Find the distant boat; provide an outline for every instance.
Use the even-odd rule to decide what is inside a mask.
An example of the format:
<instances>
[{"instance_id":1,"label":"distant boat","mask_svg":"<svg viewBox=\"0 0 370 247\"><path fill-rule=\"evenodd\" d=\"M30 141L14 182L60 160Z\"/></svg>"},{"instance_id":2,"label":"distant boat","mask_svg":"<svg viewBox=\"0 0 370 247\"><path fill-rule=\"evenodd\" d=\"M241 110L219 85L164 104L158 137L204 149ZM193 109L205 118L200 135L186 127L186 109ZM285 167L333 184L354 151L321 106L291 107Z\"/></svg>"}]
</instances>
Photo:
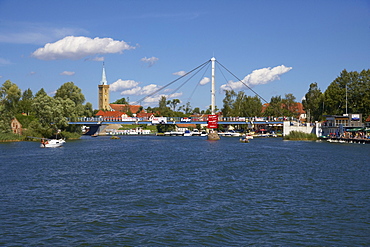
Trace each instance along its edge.
<instances>
[{"instance_id":1,"label":"distant boat","mask_svg":"<svg viewBox=\"0 0 370 247\"><path fill-rule=\"evenodd\" d=\"M217 133L221 136L225 136L234 137L239 137L241 134L232 130L229 131Z\"/></svg>"},{"instance_id":2,"label":"distant boat","mask_svg":"<svg viewBox=\"0 0 370 247\"><path fill-rule=\"evenodd\" d=\"M245 138L240 138L240 142L245 143L249 143L250 142L249 139Z\"/></svg>"},{"instance_id":3,"label":"distant boat","mask_svg":"<svg viewBox=\"0 0 370 247\"><path fill-rule=\"evenodd\" d=\"M59 147L64 146L62 145L66 142L65 141L64 139L43 139L45 138L41 139L41 142L40 147L45 148L52 148Z\"/></svg>"}]
</instances>

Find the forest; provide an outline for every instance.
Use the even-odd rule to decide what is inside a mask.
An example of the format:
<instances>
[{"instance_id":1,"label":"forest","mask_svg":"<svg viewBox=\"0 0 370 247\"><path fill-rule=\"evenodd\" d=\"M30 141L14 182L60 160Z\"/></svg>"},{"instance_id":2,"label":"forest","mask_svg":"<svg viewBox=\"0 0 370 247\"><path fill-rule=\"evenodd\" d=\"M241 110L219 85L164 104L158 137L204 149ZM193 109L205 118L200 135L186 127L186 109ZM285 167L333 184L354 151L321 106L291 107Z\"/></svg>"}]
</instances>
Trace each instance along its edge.
<instances>
[{"instance_id":1,"label":"forest","mask_svg":"<svg viewBox=\"0 0 370 247\"><path fill-rule=\"evenodd\" d=\"M72 120L78 117L92 117L96 112L90 102L85 103L85 98L80 88L72 82L65 83L57 89L53 97L48 95L42 87L35 95L30 89L22 90L8 79L0 88L0 140L23 138L14 136L11 130L11 120L17 118L24 128L23 136L51 137L59 131L67 138L79 137L82 133L79 125L68 125L67 117ZM365 120L370 114L370 70L348 72L344 69L323 93L316 82L310 84L307 92L302 102L303 108L307 115L307 121L322 121L324 115L341 115L347 113L358 113L363 115ZM294 95L290 93L280 96L272 96L269 102L264 102L257 96L249 96L243 91L236 92L232 91L225 91L222 108L216 108L217 112L221 112L224 117L234 116L251 117L258 116L281 117L298 117L298 104ZM158 103L158 107L147 107L145 112L151 112L157 115L172 117L182 117L197 114L210 114L210 107L204 111L198 107L192 108L190 102L180 105L181 101L177 99L168 100L162 96ZM128 100L122 98L112 103L128 104Z\"/></svg>"}]
</instances>

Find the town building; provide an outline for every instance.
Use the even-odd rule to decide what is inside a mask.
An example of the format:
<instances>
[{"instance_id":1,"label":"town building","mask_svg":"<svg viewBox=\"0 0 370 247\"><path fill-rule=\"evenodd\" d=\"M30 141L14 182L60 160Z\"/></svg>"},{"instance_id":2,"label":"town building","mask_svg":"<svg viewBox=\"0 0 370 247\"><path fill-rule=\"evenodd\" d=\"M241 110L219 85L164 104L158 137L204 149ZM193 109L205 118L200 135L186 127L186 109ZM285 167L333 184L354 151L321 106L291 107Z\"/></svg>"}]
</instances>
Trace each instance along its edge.
<instances>
[{"instance_id":1,"label":"town building","mask_svg":"<svg viewBox=\"0 0 370 247\"><path fill-rule=\"evenodd\" d=\"M341 135L343 132L348 131L352 131L359 130L364 127L364 123L362 121L362 114L344 114L342 115L325 115L326 120L321 124L322 131L322 135L326 136L332 134Z\"/></svg>"}]
</instances>

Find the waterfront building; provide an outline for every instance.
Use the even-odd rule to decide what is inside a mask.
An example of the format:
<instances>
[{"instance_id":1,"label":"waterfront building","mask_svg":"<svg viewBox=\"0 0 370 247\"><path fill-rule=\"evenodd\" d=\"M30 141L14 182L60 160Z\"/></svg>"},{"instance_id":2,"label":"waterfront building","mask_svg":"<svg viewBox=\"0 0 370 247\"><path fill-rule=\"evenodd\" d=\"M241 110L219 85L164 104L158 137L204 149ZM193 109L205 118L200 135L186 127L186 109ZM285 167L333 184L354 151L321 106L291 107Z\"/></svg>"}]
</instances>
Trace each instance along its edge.
<instances>
[{"instance_id":1,"label":"waterfront building","mask_svg":"<svg viewBox=\"0 0 370 247\"><path fill-rule=\"evenodd\" d=\"M322 135L326 136L330 134L330 133L334 133L339 135L343 133L345 131L352 131L358 129L364 128L364 124L362 121L362 114L345 114L341 115L325 115L326 120L323 122L321 126L322 130Z\"/></svg>"},{"instance_id":2,"label":"waterfront building","mask_svg":"<svg viewBox=\"0 0 370 247\"><path fill-rule=\"evenodd\" d=\"M109 86L106 77L104 62L103 64L102 79L99 85L98 86L98 99L99 105L98 103L99 109L100 110L110 110L109 101Z\"/></svg>"}]
</instances>

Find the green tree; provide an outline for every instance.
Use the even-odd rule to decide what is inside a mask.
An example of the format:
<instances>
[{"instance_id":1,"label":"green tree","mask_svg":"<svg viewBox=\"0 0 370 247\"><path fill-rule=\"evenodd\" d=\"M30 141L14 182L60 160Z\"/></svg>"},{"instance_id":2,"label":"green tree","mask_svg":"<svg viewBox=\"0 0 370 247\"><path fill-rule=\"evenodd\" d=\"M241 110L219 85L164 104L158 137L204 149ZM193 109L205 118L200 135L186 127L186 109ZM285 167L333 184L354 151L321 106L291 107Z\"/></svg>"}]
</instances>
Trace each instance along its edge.
<instances>
[{"instance_id":1,"label":"green tree","mask_svg":"<svg viewBox=\"0 0 370 247\"><path fill-rule=\"evenodd\" d=\"M176 106L180 103L180 100L178 99L172 99L174 100L169 100L167 101L167 105L170 105L170 109L171 107L173 112L174 111L176 110Z\"/></svg>"},{"instance_id":2,"label":"green tree","mask_svg":"<svg viewBox=\"0 0 370 247\"><path fill-rule=\"evenodd\" d=\"M168 106L167 108L167 100L165 96L161 96L160 100L159 101L159 105L158 110L162 116L171 116L171 110Z\"/></svg>"},{"instance_id":3,"label":"green tree","mask_svg":"<svg viewBox=\"0 0 370 247\"><path fill-rule=\"evenodd\" d=\"M14 117L18 110L19 100L20 102L21 96L21 91L16 84L13 83L9 80L7 80L0 88L1 103L4 108L3 110L7 112L12 116L10 117Z\"/></svg>"},{"instance_id":4,"label":"green tree","mask_svg":"<svg viewBox=\"0 0 370 247\"><path fill-rule=\"evenodd\" d=\"M70 99L77 105L75 106L81 105L84 103L85 99L84 95L82 93L80 88L73 84L75 83L71 82L68 82L66 83L65 83L56 91L55 98L60 97L58 98L66 99Z\"/></svg>"},{"instance_id":5,"label":"green tree","mask_svg":"<svg viewBox=\"0 0 370 247\"><path fill-rule=\"evenodd\" d=\"M323 111L323 94L319 88L316 82L310 84L308 92L305 94L305 98L302 102L302 104L307 115L308 121L319 121L322 119Z\"/></svg>"},{"instance_id":6,"label":"green tree","mask_svg":"<svg viewBox=\"0 0 370 247\"><path fill-rule=\"evenodd\" d=\"M32 103L34 96L33 98L33 94L30 88L29 88L23 92L22 97L19 103L19 112L24 113L27 115L30 115L32 111Z\"/></svg>"},{"instance_id":7,"label":"green tree","mask_svg":"<svg viewBox=\"0 0 370 247\"><path fill-rule=\"evenodd\" d=\"M223 100L223 106L222 110L221 110L224 117L229 117L233 115L233 105L235 100L233 99L237 96L236 95L235 91L231 90L226 90L225 92L225 96Z\"/></svg>"},{"instance_id":8,"label":"green tree","mask_svg":"<svg viewBox=\"0 0 370 247\"><path fill-rule=\"evenodd\" d=\"M282 112L281 107L282 109L282 104L283 104L281 96L272 96L269 104L266 108L264 114L264 116L273 116L278 117L283 115Z\"/></svg>"},{"instance_id":9,"label":"green tree","mask_svg":"<svg viewBox=\"0 0 370 247\"><path fill-rule=\"evenodd\" d=\"M119 99L112 103L113 104L129 104L127 99L127 102L126 100L123 96L123 98Z\"/></svg>"}]
</instances>

